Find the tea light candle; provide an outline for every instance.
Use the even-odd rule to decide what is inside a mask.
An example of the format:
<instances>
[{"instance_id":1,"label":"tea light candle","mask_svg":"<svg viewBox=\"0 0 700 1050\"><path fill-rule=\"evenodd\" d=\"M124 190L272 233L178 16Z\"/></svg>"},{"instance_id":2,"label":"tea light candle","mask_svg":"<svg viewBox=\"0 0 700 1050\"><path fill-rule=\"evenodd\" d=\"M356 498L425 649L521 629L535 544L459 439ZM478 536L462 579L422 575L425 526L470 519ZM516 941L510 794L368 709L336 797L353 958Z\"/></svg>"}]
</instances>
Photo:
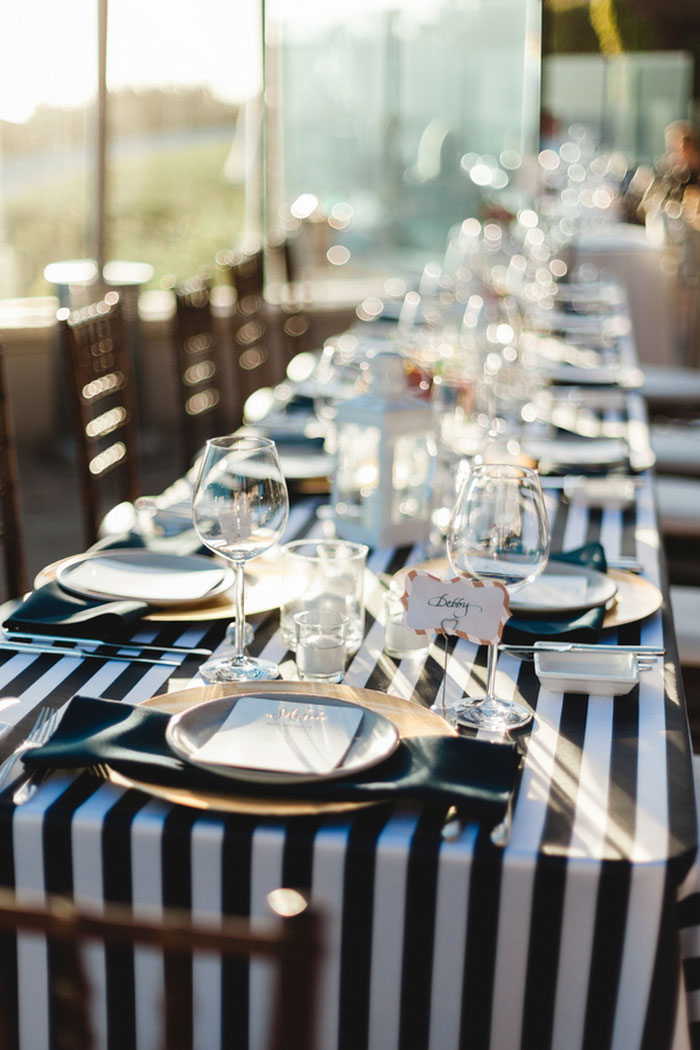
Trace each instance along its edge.
<instances>
[{"instance_id":1,"label":"tea light candle","mask_svg":"<svg viewBox=\"0 0 700 1050\"><path fill-rule=\"evenodd\" d=\"M319 634L311 634L298 643L296 657L297 666L300 677L330 681L340 681L343 675L346 651L345 642L337 639Z\"/></svg>"},{"instance_id":2,"label":"tea light candle","mask_svg":"<svg viewBox=\"0 0 700 1050\"><path fill-rule=\"evenodd\" d=\"M321 610L313 610L295 614L294 618L297 646L296 651L296 661L300 678L320 680L330 682L340 682L343 677L347 644L348 617Z\"/></svg>"}]
</instances>

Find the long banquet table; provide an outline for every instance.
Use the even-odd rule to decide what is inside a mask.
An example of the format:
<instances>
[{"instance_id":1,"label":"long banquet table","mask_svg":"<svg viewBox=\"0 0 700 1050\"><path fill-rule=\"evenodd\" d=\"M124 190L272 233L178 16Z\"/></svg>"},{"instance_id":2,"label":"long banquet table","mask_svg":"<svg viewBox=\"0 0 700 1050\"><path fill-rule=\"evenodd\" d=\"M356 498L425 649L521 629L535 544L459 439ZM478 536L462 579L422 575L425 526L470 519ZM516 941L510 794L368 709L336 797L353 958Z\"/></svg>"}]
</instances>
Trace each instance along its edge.
<instances>
[{"instance_id":1,"label":"long banquet table","mask_svg":"<svg viewBox=\"0 0 700 1050\"><path fill-rule=\"evenodd\" d=\"M178 805L88 774L53 773L29 802L14 808L10 789L0 793L0 882L24 894L66 893L79 902L126 901L143 913L174 905L202 915L263 913L266 893L282 884L302 888L325 913L327 934L316 1045L319 1050L613 1050L685 1050L700 1027L700 872L688 726L668 608L622 628L605 640L665 646L667 653L627 696L616 699L550 692L540 686L531 664L504 652L499 659L499 685L526 700L537 712L533 724L517 735L524 759L507 843L495 846L487 829L466 821L444 835L442 815L416 807L384 803L348 813L287 818L226 814ZM76 693L135 704L155 695L196 684L197 659L187 657L179 668L2 651L0 655L0 691L21 699L2 714L14 727L0 742L0 761L25 737L42 702L61 709ZM444 651L436 641L424 659L397 661L383 653L382 576L421 558L419 549L377 549L370 552L365 583L366 627L362 647L350 660L344 682L431 706L443 685ZM194 1048L259 1048L264 1040L269 974L257 965L222 978L212 960L198 959L193 966ZM626 554L641 560L645 578L664 587L651 474L646 473L629 510L592 510L566 502L555 485L547 494L554 545L565 550L599 539L609 557ZM142 949L118 964L97 949L90 969L100 995L95 1019L101 1047L154 1047L162 972L159 958ZM36 937L20 936L17 949L16 1044L22 1050L42 1050L51 1044L46 948ZM225 620L166 623L142 621L132 638L162 644L218 646L223 640ZM449 703L483 685L486 650L452 637L448 645L446 693ZM280 638L278 611L256 615L253 652L281 662L284 678L295 678L293 658ZM325 522L316 497L293 505L286 539L323 534ZM644 425L642 396L628 394L628 418Z\"/></svg>"}]
</instances>

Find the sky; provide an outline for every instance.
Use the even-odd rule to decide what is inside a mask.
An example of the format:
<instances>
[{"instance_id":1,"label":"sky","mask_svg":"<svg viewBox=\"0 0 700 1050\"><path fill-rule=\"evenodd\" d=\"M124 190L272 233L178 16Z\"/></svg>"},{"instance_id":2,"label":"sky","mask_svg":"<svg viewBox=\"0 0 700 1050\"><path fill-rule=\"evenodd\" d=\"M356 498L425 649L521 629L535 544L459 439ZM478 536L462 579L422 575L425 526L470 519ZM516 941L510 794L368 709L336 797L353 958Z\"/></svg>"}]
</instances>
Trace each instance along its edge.
<instances>
[{"instance_id":1,"label":"sky","mask_svg":"<svg viewBox=\"0 0 700 1050\"><path fill-rule=\"evenodd\" d=\"M260 0L109 0L107 77L109 89L208 85L224 101L239 102L258 93L260 82ZM70 107L83 105L95 97L96 83L97 0L23 0L3 22L0 37L0 120L25 121L39 103ZM321 23L349 17L346 9L324 0L265 0L268 19L292 19L304 31ZM378 12L387 8L411 11L414 17L440 6L432 0L353 0L350 18L375 20ZM461 7L479 7L490 0L458 0Z\"/></svg>"},{"instance_id":2,"label":"sky","mask_svg":"<svg viewBox=\"0 0 700 1050\"><path fill-rule=\"evenodd\" d=\"M208 85L222 100L237 101L255 93L260 79L258 0L163 0L112 0L109 7L107 76L109 88ZM24 0L13 8L12 18L5 19L0 37L0 120L26 121L38 103L72 107L82 105L94 98L96 79L97 0Z\"/></svg>"}]
</instances>

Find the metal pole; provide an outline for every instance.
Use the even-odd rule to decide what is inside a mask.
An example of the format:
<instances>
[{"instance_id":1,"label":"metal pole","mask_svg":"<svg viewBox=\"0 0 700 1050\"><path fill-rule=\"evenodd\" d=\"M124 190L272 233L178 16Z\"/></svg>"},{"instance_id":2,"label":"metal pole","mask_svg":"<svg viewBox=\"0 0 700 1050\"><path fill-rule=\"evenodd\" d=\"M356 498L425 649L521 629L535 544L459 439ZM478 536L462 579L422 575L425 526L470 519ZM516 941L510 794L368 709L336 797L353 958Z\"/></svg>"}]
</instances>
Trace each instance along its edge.
<instances>
[{"instance_id":1,"label":"metal pole","mask_svg":"<svg viewBox=\"0 0 700 1050\"><path fill-rule=\"evenodd\" d=\"M95 209L95 252L98 271L98 281L102 279L103 268L106 260L105 243L106 177L106 131L107 97L106 71L107 59L107 30L108 0L98 0L98 85L97 108L97 158L96 173L97 179Z\"/></svg>"}]
</instances>

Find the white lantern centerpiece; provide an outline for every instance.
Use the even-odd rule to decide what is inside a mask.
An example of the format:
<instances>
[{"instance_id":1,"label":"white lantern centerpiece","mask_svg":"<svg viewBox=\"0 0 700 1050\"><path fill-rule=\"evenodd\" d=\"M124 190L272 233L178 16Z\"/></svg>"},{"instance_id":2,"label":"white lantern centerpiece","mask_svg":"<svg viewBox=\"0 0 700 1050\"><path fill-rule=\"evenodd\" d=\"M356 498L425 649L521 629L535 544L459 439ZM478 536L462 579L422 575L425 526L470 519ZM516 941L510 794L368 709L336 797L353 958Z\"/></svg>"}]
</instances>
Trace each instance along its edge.
<instances>
[{"instance_id":1,"label":"white lantern centerpiece","mask_svg":"<svg viewBox=\"0 0 700 1050\"><path fill-rule=\"evenodd\" d=\"M432 411L428 403L409 393L402 358L393 354L380 354L373 361L369 392L338 405L336 420L337 463L332 493L332 503L338 537L376 547L399 546L423 541L429 532L430 510L429 480L431 467Z\"/></svg>"}]
</instances>

